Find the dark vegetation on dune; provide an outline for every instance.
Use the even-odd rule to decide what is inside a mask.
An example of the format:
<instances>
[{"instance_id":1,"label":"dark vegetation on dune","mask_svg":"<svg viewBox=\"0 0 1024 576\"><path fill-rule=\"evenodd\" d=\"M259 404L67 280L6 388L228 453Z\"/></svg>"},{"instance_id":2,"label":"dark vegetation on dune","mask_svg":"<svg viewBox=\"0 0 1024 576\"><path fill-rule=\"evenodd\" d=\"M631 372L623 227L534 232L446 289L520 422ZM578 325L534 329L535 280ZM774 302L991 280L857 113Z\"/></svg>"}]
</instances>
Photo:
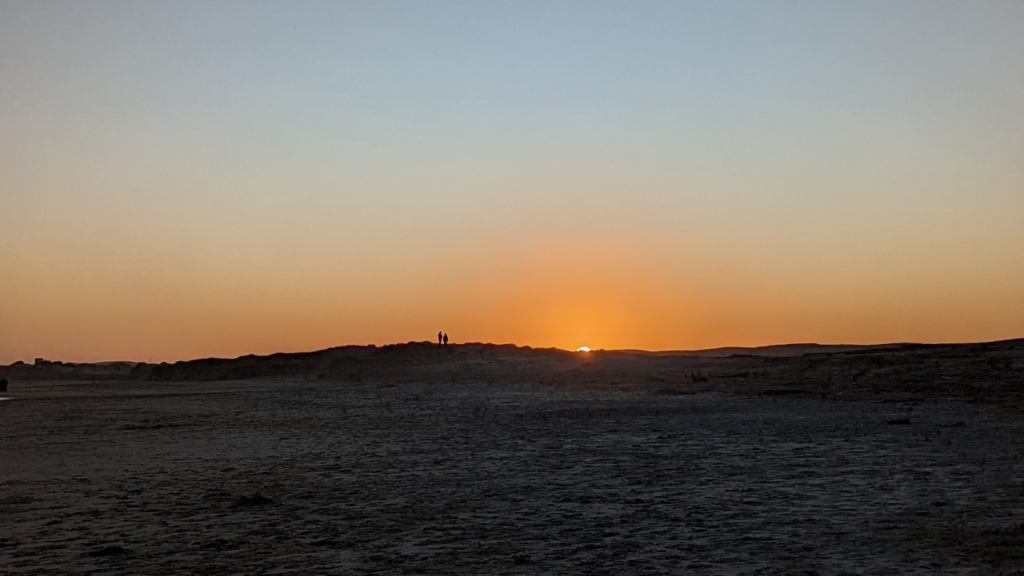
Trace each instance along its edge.
<instances>
[{"instance_id":1,"label":"dark vegetation on dune","mask_svg":"<svg viewBox=\"0 0 1024 576\"><path fill-rule=\"evenodd\" d=\"M876 346L826 346L806 344L747 349L732 348L695 352L599 351L583 354L559 350L487 344L440 346L430 343L412 343L383 346L347 346L306 353L281 353L264 356L249 355L234 359L206 359L158 364L119 362L84 364L38 361L33 365L18 363L0 369L12 382L31 380L222 381L261 378L299 377L312 380L471 383L475 381L497 384L533 383L591 387L595 385L662 395L683 395L715 390L722 392L770 397L803 397L830 400L874 399L904 401L944 398L975 402L1016 402L1024 395L1024 339L975 344L899 344Z\"/></svg>"}]
</instances>

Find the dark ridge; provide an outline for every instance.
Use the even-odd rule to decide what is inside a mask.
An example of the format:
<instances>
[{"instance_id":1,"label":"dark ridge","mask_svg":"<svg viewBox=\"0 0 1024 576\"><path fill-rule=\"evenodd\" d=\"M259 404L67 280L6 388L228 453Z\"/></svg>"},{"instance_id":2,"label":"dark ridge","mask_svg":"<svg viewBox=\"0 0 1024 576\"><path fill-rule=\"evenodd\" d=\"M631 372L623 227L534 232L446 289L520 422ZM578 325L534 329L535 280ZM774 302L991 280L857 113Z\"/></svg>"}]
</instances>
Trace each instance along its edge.
<instances>
[{"instance_id":1,"label":"dark ridge","mask_svg":"<svg viewBox=\"0 0 1024 576\"><path fill-rule=\"evenodd\" d=\"M19 380L55 380L216 381L275 378L397 384L405 382L515 383L578 387L603 387L668 396L712 391L767 397L800 397L827 400L871 399L906 403L942 397L970 402L1024 402L1024 339L972 344L895 344L840 350L830 346L801 345L767 347L771 353L714 355L684 353L600 350L588 353L481 343L442 346L424 341L384 346L345 346L312 352L248 355L232 359L211 358L159 364L117 362L100 364L17 363L0 369L0 377L7 377L16 393Z\"/></svg>"},{"instance_id":2,"label":"dark ridge","mask_svg":"<svg viewBox=\"0 0 1024 576\"><path fill-rule=\"evenodd\" d=\"M469 359L572 357L574 353L555 349L534 349L529 347L476 343L442 346L427 342L410 342L379 347L373 346L349 346L304 353L279 353L266 356L247 355L234 359L204 359L156 365L138 365L132 378L153 381L211 381L292 376L321 377L340 377L376 374L419 366L465 361Z\"/></svg>"}]
</instances>

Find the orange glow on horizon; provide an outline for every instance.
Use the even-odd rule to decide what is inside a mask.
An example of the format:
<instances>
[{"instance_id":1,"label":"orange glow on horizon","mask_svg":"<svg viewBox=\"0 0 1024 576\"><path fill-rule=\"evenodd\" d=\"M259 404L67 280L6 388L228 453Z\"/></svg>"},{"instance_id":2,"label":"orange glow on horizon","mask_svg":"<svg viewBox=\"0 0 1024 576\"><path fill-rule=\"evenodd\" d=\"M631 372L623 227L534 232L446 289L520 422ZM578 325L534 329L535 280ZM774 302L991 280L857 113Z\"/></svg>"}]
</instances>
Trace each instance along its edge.
<instances>
[{"instance_id":1,"label":"orange glow on horizon","mask_svg":"<svg viewBox=\"0 0 1024 576\"><path fill-rule=\"evenodd\" d=\"M938 314L930 296L913 290L879 294L864 285L842 286L840 281L791 289L770 276L753 280L757 267L746 274L704 268L704 274L665 275L662 268L645 269L635 262L613 258L589 264L543 256L467 264L477 272L447 285L444 278L458 278L454 272L416 273L406 281L363 287L348 285L346 274L299 266L284 275L264 266L230 271L187 264L122 269L117 277L78 268L61 280L50 269L8 278L6 294L20 305L4 308L0 364L40 357L74 362L116 360L165 361L319 349L348 344L383 344L433 339L439 329L447 332L454 342L492 342L576 350L581 340L593 349L691 349L804 342L859 344L904 341L975 341L1019 337L1020 313L1005 307L1010 295L993 294L968 306ZM418 286L446 286L446 290L421 291ZM991 313L1000 301L1009 314Z\"/></svg>"},{"instance_id":2,"label":"orange glow on horizon","mask_svg":"<svg viewBox=\"0 0 1024 576\"><path fill-rule=\"evenodd\" d=\"M0 3L0 36L4 49L0 102L0 364L39 357L72 362L117 360L166 361L432 340L440 329L457 342L509 343L535 347L670 350L797 343L976 342L1024 337L1024 179L1020 107L1024 66L1023 3L919 3L786 5L786 17L765 18L727 3L582 4L568 20L515 4L467 9L457 4L329 3L239 11L225 3L136 3L131 11L102 1L74 11L34 2Z\"/></svg>"}]
</instances>

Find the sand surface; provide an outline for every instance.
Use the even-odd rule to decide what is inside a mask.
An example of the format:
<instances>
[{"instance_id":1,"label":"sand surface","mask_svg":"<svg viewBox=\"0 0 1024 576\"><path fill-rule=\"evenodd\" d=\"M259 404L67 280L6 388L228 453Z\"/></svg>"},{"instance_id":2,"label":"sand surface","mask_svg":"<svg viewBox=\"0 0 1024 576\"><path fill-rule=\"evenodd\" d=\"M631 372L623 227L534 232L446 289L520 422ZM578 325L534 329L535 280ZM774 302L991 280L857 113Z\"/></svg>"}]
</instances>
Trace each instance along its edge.
<instances>
[{"instance_id":1,"label":"sand surface","mask_svg":"<svg viewBox=\"0 0 1024 576\"><path fill-rule=\"evenodd\" d=\"M1018 411L999 405L941 400L911 403L730 396L715 392L682 395L522 384L308 381L282 378L210 383L22 382L0 402L0 572L7 574L266 574L297 573L454 574L1010 574L1024 567L1022 421Z\"/></svg>"}]
</instances>

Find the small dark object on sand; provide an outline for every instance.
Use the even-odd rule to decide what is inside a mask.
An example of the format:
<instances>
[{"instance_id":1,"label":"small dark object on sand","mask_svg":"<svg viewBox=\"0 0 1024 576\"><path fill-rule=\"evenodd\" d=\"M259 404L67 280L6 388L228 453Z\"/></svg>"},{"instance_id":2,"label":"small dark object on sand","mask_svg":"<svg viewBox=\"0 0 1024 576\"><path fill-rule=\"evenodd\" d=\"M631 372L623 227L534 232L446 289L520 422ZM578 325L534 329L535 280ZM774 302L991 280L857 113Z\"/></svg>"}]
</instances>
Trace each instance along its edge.
<instances>
[{"instance_id":1,"label":"small dark object on sand","mask_svg":"<svg viewBox=\"0 0 1024 576\"><path fill-rule=\"evenodd\" d=\"M231 508L240 507L249 507L275 503L274 501L263 496L260 492L257 492L251 496L243 496L234 501L230 506Z\"/></svg>"},{"instance_id":2,"label":"small dark object on sand","mask_svg":"<svg viewBox=\"0 0 1024 576\"><path fill-rule=\"evenodd\" d=\"M116 545L108 546L87 553L91 557L102 557L120 555L129 553L129 550Z\"/></svg>"},{"instance_id":3,"label":"small dark object on sand","mask_svg":"<svg viewBox=\"0 0 1024 576\"><path fill-rule=\"evenodd\" d=\"M533 563L529 556L524 554L514 556L514 565L525 565Z\"/></svg>"},{"instance_id":4,"label":"small dark object on sand","mask_svg":"<svg viewBox=\"0 0 1024 576\"><path fill-rule=\"evenodd\" d=\"M898 419L890 420L885 423L888 425L911 425L909 418Z\"/></svg>"}]
</instances>

